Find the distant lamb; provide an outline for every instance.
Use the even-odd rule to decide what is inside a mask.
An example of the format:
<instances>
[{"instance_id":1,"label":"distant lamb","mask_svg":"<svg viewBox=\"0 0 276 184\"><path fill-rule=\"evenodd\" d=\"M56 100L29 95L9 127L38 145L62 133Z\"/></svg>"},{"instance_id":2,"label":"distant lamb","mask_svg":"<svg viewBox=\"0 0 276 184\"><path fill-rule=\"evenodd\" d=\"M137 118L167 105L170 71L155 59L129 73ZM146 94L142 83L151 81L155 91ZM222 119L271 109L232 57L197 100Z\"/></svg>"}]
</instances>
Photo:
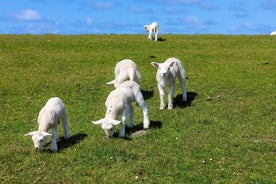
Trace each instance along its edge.
<instances>
[{"instance_id":1,"label":"distant lamb","mask_svg":"<svg viewBox=\"0 0 276 184\"><path fill-rule=\"evenodd\" d=\"M64 130L64 137L67 141L69 138L69 131L67 119L66 112L63 101L59 98L57 97L53 97L48 100L46 104L41 110L39 113L38 120L39 125L38 130L39 131L34 131L24 135L27 136L32 136L32 141L33 139L35 149L37 150L41 148L46 144L48 136L52 136L52 146L51 150L53 151L57 151L58 149L56 141L57 127L61 119L63 121L62 122ZM51 128L52 130L52 134L47 133Z\"/></svg>"},{"instance_id":2,"label":"distant lamb","mask_svg":"<svg viewBox=\"0 0 276 184\"><path fill-rule=\"evenodd\" d=\"M185 82L186 78L185 74L185 70L180 60L176 58L169 58L163 63L158 63L154 62L150 63L155 67L158 68L156 75L156 79L158 84L158 88L160 96L160 108L161 110L165 109L164 96L164 90L166 86L170 86L168 97L168 109L173 109L173 97L175 89L175 80L177 76L179 78L182 89L182 99L183 101L187 101L186 85Z\"/></svg>"},{"instance_id":3,"label":"distant lamb","mask_svg":"<svg viewBox=\"0 0 276 184\"><path fill-rule=\"evenodd\" d=\"M113 84L115 88L118 88L121 83L128 80L137 82L139 85L140 81L141 77L140 78L140 73L137 66L132 60L128 59L125 59L118 62L115 67L115 73L114 71L115 76L115 80L109 82L106 84Z\"/></svg>"},{"instance_id":4,"label":"distant lamb","mask_svg":"<svg viewBox=\"0 0 276 184\"><path fill-rule=\"evenodd\" d=\"M276 31L273 31L273 33L272 31L270 35L276 35Z\"/></svg>"},{"instance_id":5,"label":"distant lamb","mask_svg":"<svg viewBox=\"0 0 276 184\"><path fill-rule=\"evenodd\" d=\"M129 114L129 127L132 128L134 124L134 110L131 102L136 102L142 110L144 119L143 122L143 128L145 129L149 128L150 122L148 116L148 108L146 102L145 102L139 86L136 82L132 81L125 81L116 89L110 92L110 93L106 100L105 105L107 110L106 111L105 118L101 119L97 121L91 121L95 124L101 124L102 128L106 134L109 138L113 136L115 131L115 126L121 123L120 134L119 132L119 137L125 137L125 124L126 118ZM118 115L122 115L121 121L116 120Z\"/></svg>"},{"instance_id":6,"label":"distant lamb","mask_svg":"<svg viewBox=\"0 0 276 184\"><path fill-rule=\"evenodd\" d=\"M148 31L149 33L148 40L152 40L152 33L155 33L155 41L159 40L158 39L159 30L159 26L157 22L153 22L149 25L145 25L144 27L147 33Z\"/></svg>"}]
</instances>

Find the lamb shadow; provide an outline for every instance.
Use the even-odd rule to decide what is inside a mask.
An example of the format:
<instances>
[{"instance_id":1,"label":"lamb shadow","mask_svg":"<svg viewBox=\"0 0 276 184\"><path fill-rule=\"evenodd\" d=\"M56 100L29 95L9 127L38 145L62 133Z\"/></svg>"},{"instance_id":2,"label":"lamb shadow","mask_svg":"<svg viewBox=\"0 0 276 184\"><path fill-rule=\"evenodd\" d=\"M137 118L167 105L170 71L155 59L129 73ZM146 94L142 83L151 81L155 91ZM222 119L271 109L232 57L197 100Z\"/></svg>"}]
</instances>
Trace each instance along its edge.
<instances>
[{"instance_id":1,"label":"lamb shadow","mask_svg":"<svg viewBox=\"0 0 276 184\"><path fill-rule=\"evenodd\" d=\"M145 100L146 100L153 97L154 95L154 91L152 90L153 91L149 91L141 90L142 93Z\"/></svg>"},{"instance_id":2,"label":"lamb shadow","mask_svg":"<svg viewBox=\"0 0 276 184\"><path fill-rule=\"evenodd\" d=\"M166 39L161 37L160 38L159 36L158 41L166 41Z\"/></svg>"},{"instance_id":3,"label":"lamb shadow","mask_svg":"<svg viewBox=\"0 0 276 184\"><path fill-rule=\"evenodd\" d=\"M74 135L69 138L69 140L65 140L63 137L58 139L57 143L59 151L67 148L74 145L79 143L88 136L86 135L88 134L83 133L79 133L75 135Z\"/></svg>"},{"instance_id":4,"label":"lamb shadow","mask_svg":"<svg viewBox=\"0 0 276 184\"><path fill-rule=\"evenodd\" d=\"M177 107L184 108L192 105L192 103L195 99L195 98L198 94L195 92L187 92L187 101L185 102L182 101L182 94L178 95L174 98L174 107Z\"/></svg>"},{"instance_id":5,"label":"lamb shadow","mask_svg":"<svg viewBox=\"0 0 276 184\"><path fill-rule=\"evenodd\" d=\"M141 130L143 130L143 122L139 123L141 124L134 125L134 127L132 128L128 128L126 125L126 133L128 134ZM149 129L161 129L162 127L162 122L160 121L150 121L150 124Z\"/></svg>"},{"instance_id":6,"label":"lamb shadow","mask_svg":"<svg viewBox=\"0 0 276 184\"><path fill-rule=\"evenodd\" d=\"M128 140L126 141L131 141L132 139L132 138L131 134L133 133L144 129L143 126L143 122L139 123L141 124L134 125L134 127L133 128L129 128L126 124L126 136L120 139ZM149 129L161 129L162 127L162 122L158 121L150 121L150 125ZM119 133L118 132L114 134L114 137L118 137Z\"/></svg>"}]
</instances>

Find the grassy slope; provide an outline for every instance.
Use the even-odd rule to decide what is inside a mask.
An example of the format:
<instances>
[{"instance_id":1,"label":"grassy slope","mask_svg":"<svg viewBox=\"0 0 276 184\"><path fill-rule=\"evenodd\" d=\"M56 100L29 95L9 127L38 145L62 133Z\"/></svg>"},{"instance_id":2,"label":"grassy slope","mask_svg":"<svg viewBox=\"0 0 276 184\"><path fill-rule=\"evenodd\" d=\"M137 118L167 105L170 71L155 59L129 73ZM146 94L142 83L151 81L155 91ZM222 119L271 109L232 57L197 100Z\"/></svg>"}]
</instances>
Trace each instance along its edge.
<instances>
[{"instance_id":1,"label":"grassy slope","mask_svg":"<svg viewBox=\"0 0 276 184\"><path fill-rule=\"evenodd\" d=\"M143 182L152 183L276 183L275 140L276 125L275 120L275 79L275 52L276 38L268 36L232 36L210 35L163 35L164 40L156 43L147 41L145 35L90 35L68 36L45 35L41 36L21 35L0 35L0 71L1 75L0 86L0 155L1 169L0 174L1 182L14 183L22 182L81 183L123 183ZM133 59L137 64L142 75L141 88L145 91L150 114L151 128L144 136L136 137L129 136L125 139L106 139L100 127L94 125L90 122L101 118L105 115L104 101L112 87L104 84L113 78L113 71L116 62L126 58ZM68 113L70 129L72 138L69 143L61 139L58 143L60 149L59 153L49 154L50 144L38 154L34 151L31 139L23 135L37 128L36 118L40 109L50 96L59 96L64 100ZM159 98L155 78L155 70L149 63L153 61L163 61L169 57L177 57L184 63L188 77L187 84L189 103L183 104L179 103L180 86L176 85L175 102L177 107L173 110L159 111ZM136 130L142 128L142 116L140 110L135 106ZM62 128L59 128L59 137L62 138Z\"/></svg>"}]
</instances>

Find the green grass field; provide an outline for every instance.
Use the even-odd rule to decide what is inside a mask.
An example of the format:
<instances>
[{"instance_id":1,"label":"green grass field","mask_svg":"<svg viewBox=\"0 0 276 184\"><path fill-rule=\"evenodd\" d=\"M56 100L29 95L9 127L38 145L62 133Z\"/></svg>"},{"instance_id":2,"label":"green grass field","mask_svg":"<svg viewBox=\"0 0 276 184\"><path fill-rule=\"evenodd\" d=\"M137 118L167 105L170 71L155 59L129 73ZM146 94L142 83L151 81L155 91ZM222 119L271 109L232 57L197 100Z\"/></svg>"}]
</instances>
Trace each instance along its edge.
<instances>
[{"instance_id":1,"label":"green grass field","mask_svg":"<svg viewBox=\"0 0 276 184\"><path fill-rule=\"evenodd\" d=\"M0 160L1 166L0 183L201 183L276 183L276 123L275 119L276 95L276 37L262 36L188 35L163 35L160 42L148 41L146 35L84 35L70 36L48 35L0 35L0 71L1 75L0 86ZM142 129L142 114L140 109L135 105L135 130L127 129L126 139L119 138L107 139L101 127L90 123L105 116L105 99L113 87L104 84L114 78L114 69L116 62L127 58L132 59L137 64L142 76L141 86L148 105L151 124L150 128L145 135L133 137L130 132ZM39 152L35 151L30 137L23 135L38 128L37 117L40 110L49 98L57 95L63 100L67 109L71 139L65 142L62 138L62 126L59 127L58 138L59 153L50 153L51 141ZM177 81L175 96L175 109L159 111L159 96L155 77L156 69L149 63L153 61L162 62L169 57L177 57L183 62L187 75L188 103L181 103L181 88Z\"/></svg>"}]
</instances>

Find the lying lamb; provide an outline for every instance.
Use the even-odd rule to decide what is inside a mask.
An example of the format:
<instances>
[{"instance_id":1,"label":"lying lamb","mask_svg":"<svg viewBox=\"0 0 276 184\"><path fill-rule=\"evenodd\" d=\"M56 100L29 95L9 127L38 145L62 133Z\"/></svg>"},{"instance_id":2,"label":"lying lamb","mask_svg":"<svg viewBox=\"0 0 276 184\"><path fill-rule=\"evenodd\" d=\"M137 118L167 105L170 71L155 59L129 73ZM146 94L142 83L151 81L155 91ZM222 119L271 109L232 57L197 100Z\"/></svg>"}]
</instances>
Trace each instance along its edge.
<instances>
[{"instance_id":1,"label":"lying lamb","mask_svg":"<svg viewBox=\"0 0 276 184\"><path fill-rule=\"evenodd\" d=\"M66 112L63 101L59 98L58 97L54 97L49 99L45 106L43 107L39 113L38 120L39 125L38 130L39 131L34 131L24 135L27 136L32 136L32 141L33 139L35 149L37 150L41 148L46 144L48 136L52 136L52 146L51 150L53 151L57 151L58 149L56 141L57 127L60 120L61 118L64 130L64 137L66 140L69 139L69 131L67 119ZM52 134L48 133L49 129L52 129Z\"/></svg>"},{"instance_id":2,"label":"lying lamb","mask_svg":"<svg viewBox=\"0 0 276 184\"><path fill-rule=\"evenodd\" d=\"M270 33L271 36L276 35L276 31L274 31Z\"/></svg>"},{"instance_id":3,"label":"lying lamb","mask_svg":"<svg viewBox=\"0 0 276 184\"><path fill-rule=\"evenodd\" d=\"M158 63L154 62L150 63L155 67L158 68L156 75L156 80L157 80L160 97L160 108L161 110L165 109L164 98L164 90L166 86L170 86L168 97L168 109L172 109L173 107L173 98L175 87L175 81L176 77L178 77L180 81L182 89L182 99L183 101L187 101L186 85L185 82L186 78L185 74L185 70L180 60L176 58L169 58L163 63Z\"/></svg>"},{"instance_id":4,"label":"lying lamb","mask_svg":"<svg viewBox=\"0 0 276 184\"><path fill-rule=\"evenodd\" d=\"M132 81L125 81L116 89L111 92L110 93L106 100L105 105L107 109L106 111L105 118L101 119L97 121L91 121L95 124L101 124L102 128L105 132L108 137L112 137L115 131L115 126L121 123L120 134L119 132L119 137L125 137L125 121L128 114L129 116L129 127L132 128L134 124L134 110L131 102L136 102L142 110L144 119L143 122L143 128L145 129L149 128L150 122L148 116L148 108L146 102L145 102L139 86L136 82ZM118 115L122 115L121 121L116 120Z\"/></svg>"},{"instance_id":5,"label":"lying lamb","mask_svg":"<svg viewBox=\"0 0 276 184\"><path fill-rule=\"evenodd\" d=\"M139 85L140 81L140 73L137 67L137 66L132 60L128 59L125 59L118 62L115 67L115 80L109 82L106 84L113 84L115 88L118 88L120 84L124 82L125 81L129 80L137 82Z\"/></svg>"},{"instance_id":6,"label":"lying lamb","mask_svg":"<svg viewBox=\"0 0 276 184\"><path fill-rule=\"evenodd\" d=\"M149 33L148 40L152 40L152 33L155 33L155 41L156 41L158 40L159 26L157 22L153 22L149 25L145 25L144 27L147 33L148 31Z\"/></svg>"}]
</instances>

